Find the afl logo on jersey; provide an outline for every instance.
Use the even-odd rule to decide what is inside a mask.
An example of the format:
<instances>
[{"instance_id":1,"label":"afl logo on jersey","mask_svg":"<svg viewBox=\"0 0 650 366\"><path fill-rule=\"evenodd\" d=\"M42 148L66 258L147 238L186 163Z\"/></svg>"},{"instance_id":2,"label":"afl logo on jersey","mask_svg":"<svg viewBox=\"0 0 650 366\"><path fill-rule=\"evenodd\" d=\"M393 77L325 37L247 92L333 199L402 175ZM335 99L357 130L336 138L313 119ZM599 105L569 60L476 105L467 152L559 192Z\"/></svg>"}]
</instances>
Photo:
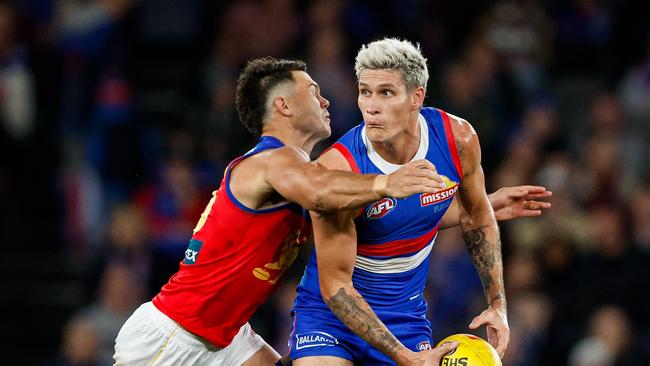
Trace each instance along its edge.
<instances>
[{"instance_id":1,"label":"afl logo on jersey","mask_svg":"<svg viewBox=\"0 0 650 366\"><path fill-rule=\"evenodd\" d=\"M396 199L392 198L385 198L376 202L369 207L366 211L366 217L370 219L377 219L381 218L385 216L389 213L396 207L397 203Z\"/></svg>"}]
</instances>

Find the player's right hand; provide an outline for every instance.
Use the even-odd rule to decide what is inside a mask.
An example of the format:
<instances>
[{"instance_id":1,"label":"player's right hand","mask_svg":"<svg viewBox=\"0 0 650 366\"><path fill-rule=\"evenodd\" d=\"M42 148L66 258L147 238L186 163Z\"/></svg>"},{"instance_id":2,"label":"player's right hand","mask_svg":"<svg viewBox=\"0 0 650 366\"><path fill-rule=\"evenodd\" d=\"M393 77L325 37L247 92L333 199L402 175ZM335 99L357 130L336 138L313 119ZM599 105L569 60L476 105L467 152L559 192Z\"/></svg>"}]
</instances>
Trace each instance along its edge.
<instances>
[{"instance_id":1,"label":"player's right hand","mask_svg":"<svg viewBox=\"0 0 650 366\"><path fill-rule=\"evenodd\" d=\"M396 171L388 175L386 190L387 196L395 198L403 198L418 193L431 193L447 187L442 177L438 174L435 166L427 160L422 159L410 162L406 164Z\"/></svg>"},{"instance_id":2,"label":"player's right hand","mask_svg":"<svg viewBox=\"0 0 650 366\"><path fill-rule=\"evenodd\" d=\"M413 354L414 355L413 359L408 362L407 365L430 366L439 366L443 357L457 348L459 342L453 341L455 342L447 342L435 348L418 352Z\"/></svg>"}]
</instances>

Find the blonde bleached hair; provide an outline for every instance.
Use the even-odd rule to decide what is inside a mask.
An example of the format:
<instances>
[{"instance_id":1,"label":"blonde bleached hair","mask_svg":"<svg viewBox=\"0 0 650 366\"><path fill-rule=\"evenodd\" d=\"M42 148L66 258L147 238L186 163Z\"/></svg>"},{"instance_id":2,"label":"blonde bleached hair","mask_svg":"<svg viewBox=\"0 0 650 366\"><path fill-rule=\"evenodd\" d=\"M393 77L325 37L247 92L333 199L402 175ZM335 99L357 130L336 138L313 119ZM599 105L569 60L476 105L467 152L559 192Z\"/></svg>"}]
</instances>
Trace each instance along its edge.
<instances>
[{"instance_id":1,"label":"blonde bleached hair","mask_svg":"<svg viewBox=\"0 0 650 366\"><path fill-rule=\"evenodd\" d=\"M363 70L387 70L400 72L409 90L419 87L422 87L426 89L429 76L426 59L422 54L419 44L414 44L407 40L402 40L395 38L386 38L363 45L357 54L355 61L355 70L358 81Z\"/></svg>"}]
</instances>

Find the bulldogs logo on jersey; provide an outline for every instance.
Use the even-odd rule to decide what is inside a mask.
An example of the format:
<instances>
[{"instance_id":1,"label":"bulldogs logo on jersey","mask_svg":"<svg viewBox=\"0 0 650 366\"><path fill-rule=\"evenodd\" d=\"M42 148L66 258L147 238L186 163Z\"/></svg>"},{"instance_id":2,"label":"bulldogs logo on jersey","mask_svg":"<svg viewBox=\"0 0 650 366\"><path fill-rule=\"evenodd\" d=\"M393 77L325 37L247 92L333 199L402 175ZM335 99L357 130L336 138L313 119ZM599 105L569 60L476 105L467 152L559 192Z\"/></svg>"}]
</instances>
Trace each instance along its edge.
<instances>
[{"instance_id":1,"label":"bulldogs logo on jersey","mask_svg":"<svg viewBox=\"0 0 650 366\"><path fill-rule=\"evenodd\" d=\"M397 204L397 200L393 198L385 198L376 202L369 207L366 211L366 217L370 219L377 219L381 218L385 216L389 213L395 208Z\"/></svg>"}]
</instances>

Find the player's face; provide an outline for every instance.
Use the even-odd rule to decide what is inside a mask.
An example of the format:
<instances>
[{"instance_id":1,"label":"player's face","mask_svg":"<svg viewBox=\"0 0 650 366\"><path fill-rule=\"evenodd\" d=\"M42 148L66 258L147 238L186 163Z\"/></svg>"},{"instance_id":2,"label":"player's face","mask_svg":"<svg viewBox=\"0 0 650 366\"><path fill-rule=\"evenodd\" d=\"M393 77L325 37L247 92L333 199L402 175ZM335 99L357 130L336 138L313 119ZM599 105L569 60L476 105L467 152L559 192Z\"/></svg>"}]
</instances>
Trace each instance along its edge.
<instances>
[{"instance_id":1,"label":"player's face","mask_svg":"<svg viewBox=\"0 0 650 366\"><path fill-rule=\"evenodd\" d=\"M360 76L358 86L358 104L366 126L366 133L369 140L376 143L390 142L406 129L410 114L415 110L413 106L413 91L409 91L400 73L387 70L363 70Z\"/></svg>"},{"instance_id":2,"label":"player's face","mask_svg":"<svg viewBox=\"0 0 650 366\"><path fill-rule=\"evenodd\" d=\"M306 72L300 71L294 71L293 75L296 82L296 87L294 95L295 125L295 127L311 134L314 134L321 140L329 137L331 133L329 112L328 111L329 101L320 94L320 89L318 85Z\"/></svg>"}]
</instances>

